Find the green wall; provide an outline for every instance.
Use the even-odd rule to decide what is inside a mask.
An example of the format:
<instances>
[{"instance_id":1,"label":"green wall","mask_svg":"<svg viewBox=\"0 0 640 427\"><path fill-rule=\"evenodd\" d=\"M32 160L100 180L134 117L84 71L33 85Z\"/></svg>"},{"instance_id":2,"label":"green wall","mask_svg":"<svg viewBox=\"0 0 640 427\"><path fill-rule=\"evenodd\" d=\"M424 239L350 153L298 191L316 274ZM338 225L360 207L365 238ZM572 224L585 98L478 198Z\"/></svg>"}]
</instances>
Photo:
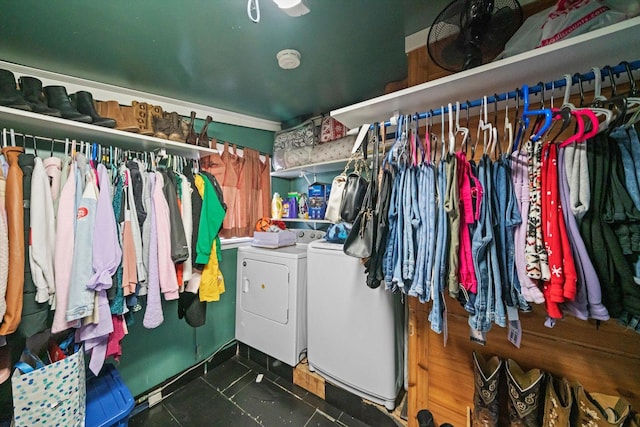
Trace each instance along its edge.
<instances>
[{"instance_id":1,"label":"green wall","mask_svg":"<svg viewBox=\"0 0 640 427\"><path fill-rule=\"evenodd\" d=\"M235 335L236 271L237 248L222 250L221 268L225 282L225 293L221 295L220 301L208 303L206 324L198 328L190 327L184 319L178 319L177 310L177 301L163 301L164 322L156 329L145 329L142 324L144 309L134 314L135 322L129 329L129 333L122 342L123 352L118 369L124 381L135 397L213 354L218 348L233 339Z\"/></svg>"}]
</instances>

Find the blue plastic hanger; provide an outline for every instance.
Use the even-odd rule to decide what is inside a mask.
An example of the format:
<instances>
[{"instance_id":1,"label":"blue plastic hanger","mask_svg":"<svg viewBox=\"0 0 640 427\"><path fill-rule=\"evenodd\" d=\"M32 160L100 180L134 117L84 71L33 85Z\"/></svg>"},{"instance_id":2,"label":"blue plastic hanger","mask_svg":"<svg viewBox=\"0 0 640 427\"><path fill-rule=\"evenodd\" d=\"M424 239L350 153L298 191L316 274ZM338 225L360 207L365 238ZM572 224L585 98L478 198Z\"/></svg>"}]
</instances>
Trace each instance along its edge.
<instances>
[{"instance_id":1,"label":"blue plastic hanger","mask_svg":"<svg viewBox=\"0 0 640 427\"><path fill-rule=\"evenodd\" d=\"M530 120L528 116L535 116L544 115L544 124L536 133L531 136L531 140L535 142L540 139L542 135L544 135L551 125L552 121L552 113L551 109L544 108L539 110L529 110L529 89L527 85L522 86L523 98L523 114L522 112L525 128L528 128L530 124Z\"/></svg>"}]
</instances>

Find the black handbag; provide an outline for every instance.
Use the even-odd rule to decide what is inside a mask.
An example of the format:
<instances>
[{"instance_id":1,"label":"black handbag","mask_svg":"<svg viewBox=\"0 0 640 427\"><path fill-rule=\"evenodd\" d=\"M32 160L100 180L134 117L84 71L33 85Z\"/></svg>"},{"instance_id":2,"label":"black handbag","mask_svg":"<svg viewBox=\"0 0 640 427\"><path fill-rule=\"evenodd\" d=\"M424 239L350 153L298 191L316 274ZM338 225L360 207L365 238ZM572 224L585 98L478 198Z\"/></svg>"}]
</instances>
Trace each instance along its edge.
<instances>
[{"instance_id":1,"label":"black handbag","mask_svg":"<svg viewBox=\"0 0 640 427\"><path fill-rule=\"evenodd\" d=\"M359 258L369 258L372 254L376 233L377 216L375 209L377 202L379 159L378 124L375 124L373 132L374 146L374 158L371 176L363 202L362 206L356 217L351 231L344 244L343 249L345 254Z\"/></svg>"},{"instance_id":2,"label":"black handbag","mask_svg":"<svg viewBox=\"0 0 640 427\"><path fill-rule=\"evenodd\" d=\"M340 207L340 216L343 221L350 222L354 222L363 204L364 199L367 192L369 182L363 177L359 171L356 171L351 173L347 176Z\"/></svg>"}]
</instances>

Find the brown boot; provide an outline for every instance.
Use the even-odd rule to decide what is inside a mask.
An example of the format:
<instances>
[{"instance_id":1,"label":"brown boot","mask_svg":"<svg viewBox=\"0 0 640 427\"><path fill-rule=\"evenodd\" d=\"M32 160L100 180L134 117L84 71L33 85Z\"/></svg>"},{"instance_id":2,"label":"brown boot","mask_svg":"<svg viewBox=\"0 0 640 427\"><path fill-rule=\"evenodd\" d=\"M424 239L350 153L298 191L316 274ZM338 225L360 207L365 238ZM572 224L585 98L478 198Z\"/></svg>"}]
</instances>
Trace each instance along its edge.
<instances>
[{"instance_id":1,"label":"brown boot","mask_svg":"<svg viewBox=\"0 0 640 427\"><path fill-rule=\"evenodd\" d=\"M135 115L135 112L132 106L120 106L120 108L124 122L124 127L126 127L129 132L139 133L140 131Z\"/></svg>"},{"instance_id":2,"label":"brown boot","mask_svg":"<svg viewBox=\"0 0 640 427\"><path fill-rule=\"evenodd\" d=\"M192 145L196 145L197 143L197 135L194 128L195 124L196 113L195 111L191 111L189 127L185 138L185 142L188 144Z\"/></svg>"},{"instance_id":3,"label":"brown boot","mask_svg":"<svg viewBox=\"0 0 640 427\"><path fill-rule=\"evenodd\" d=\"M169 118L164 116L166 113L161 116L153 116L153 123L154 137L164 139L168 139L168 137L171 132L171 124Z\"/></svg>"},{"instance_id":4,"label":"brown boot","mask_svg":"<svg viewBox=\"0 0 640 427\"><path fill-rule=\"evenodd\" d=\"M494 427L498 425L499 415L498 388L503 361L496 356L492 357L486 361L480 354L473 352L475 386L474 397L474 406L472 418L472 427Z\"/></svg>"},{"instance_id":5,"label":"brown boot","mask_svg":"<svg viewBox=\"0 0 640 427\"><path fill-rule=\"evenodd\" d=\"M541 415L544 403L544 397L546 382L546 374L539 369L532 369L525 373L513 360L509 359L506 363L507 383L509 398L508 404L510 423L511 427L537 427L541 425L542 416Z\"/></svg>"},{"instance_id":6,"label":"brown boot","mask_svg":"<svg viewBox=\"0 0 640 427\"><path fill-rule=\"evenodd\" d=\"M171 112L168 117L170 124L170 128L168 138L170 140L178 142L185 142L185 136L182 131L181 117L179 116L177 112Z\"/></svg>"},{"instance_id":7,"label":"brown boot","mask_svg":"<svg viewBox=\"0 0 640 427\"><path fill-rule=\"evenodd\" d=\"M559 379L550 376L547 386L545 400L543 426L556 427L570 427L571 413L573 403L573 392L570 384L565 378Z\"/></svg>"},{"instance_id":8,"label":"brown boot","mask_svg":"<svg viewBox=\"0 0 640 427\"><path fill-rule=\"evenodd\" d=\"M114 119L116 121L116 125L115 129L130 132L139 132L139 129L133 117L132 110L128 119L124 117L122 108L116 100L112 100L110 101L96 101L96 111L100 116Z\"/></svg>"},{"instance_id":9,"label":"brown boot","mask_svg":"<svg viewBox=\"0 0 640 427\"><path fill-rule=\"evenodd\" d=\"M211 148L210 145L210 140L207 133L209 124L213 121L211 116L207 116L205 122L201 131L198 136L197 143L197 145L202 147Z\"/></svg>"},{"instance_id":10,"label":"brown boot","mask_svg":"<svg viewBox=\"0 0 640 427\"><path fill-rule=\"evenodd\" d=\"M134 101L133 100L132 105L137 125L140 130L140 134L149 136L153 135L153 130L151 125L151 121L149 115L149 109L150 105L144 102Z\"/></svg>"},{"instance_id":11,"label":"brown boot","mask_svg":"<svg viewBox=\"0 0 640 427\"><path fill-rule=\"evenodd\" d=\"M599 393L589 393L578 383L574 388L577 412L571 425L604 427L609 426L622 426L626 420L630 415L630 404L625 398Z\"/></svg>"}]
</instances>

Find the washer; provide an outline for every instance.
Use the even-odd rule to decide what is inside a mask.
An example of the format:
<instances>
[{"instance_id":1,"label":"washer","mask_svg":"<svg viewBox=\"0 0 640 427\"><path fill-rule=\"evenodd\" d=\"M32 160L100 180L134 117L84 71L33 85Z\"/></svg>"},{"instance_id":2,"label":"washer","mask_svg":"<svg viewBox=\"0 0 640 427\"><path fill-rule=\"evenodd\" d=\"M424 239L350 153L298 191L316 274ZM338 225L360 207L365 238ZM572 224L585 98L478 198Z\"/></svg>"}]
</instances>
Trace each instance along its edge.
<instances>
[{"instance_id":1,"label":"washer","mask_svg":"<svg viewBox=\"0 0 640 427\"><path fill-rule=\"evenodd\" d=\"M235 339L252 347L293 367L300 361L307 345L306 296L307 260L307 242L323 237L324 232L312 230L292 230L298 233L296 245L275 249L247 246L238 248L237 267L236 311L236 324Z\"/></svg>"},{"instance_id":2,"label":"washer","mask_svg":"<svg viewBox=\"0 0 640 427\"><path fill-rule=\"evenodd\" d=\"M319 240L308 245L308 356L309 369L318 373L330 382L366 399L385 406L390 411L394 409L396 398L403 384L403 310L399 296L384 289L384 284L374 290L367 286L364 268L359 259L344 254L342 245Z\"/></svg>"}]
</instances>

